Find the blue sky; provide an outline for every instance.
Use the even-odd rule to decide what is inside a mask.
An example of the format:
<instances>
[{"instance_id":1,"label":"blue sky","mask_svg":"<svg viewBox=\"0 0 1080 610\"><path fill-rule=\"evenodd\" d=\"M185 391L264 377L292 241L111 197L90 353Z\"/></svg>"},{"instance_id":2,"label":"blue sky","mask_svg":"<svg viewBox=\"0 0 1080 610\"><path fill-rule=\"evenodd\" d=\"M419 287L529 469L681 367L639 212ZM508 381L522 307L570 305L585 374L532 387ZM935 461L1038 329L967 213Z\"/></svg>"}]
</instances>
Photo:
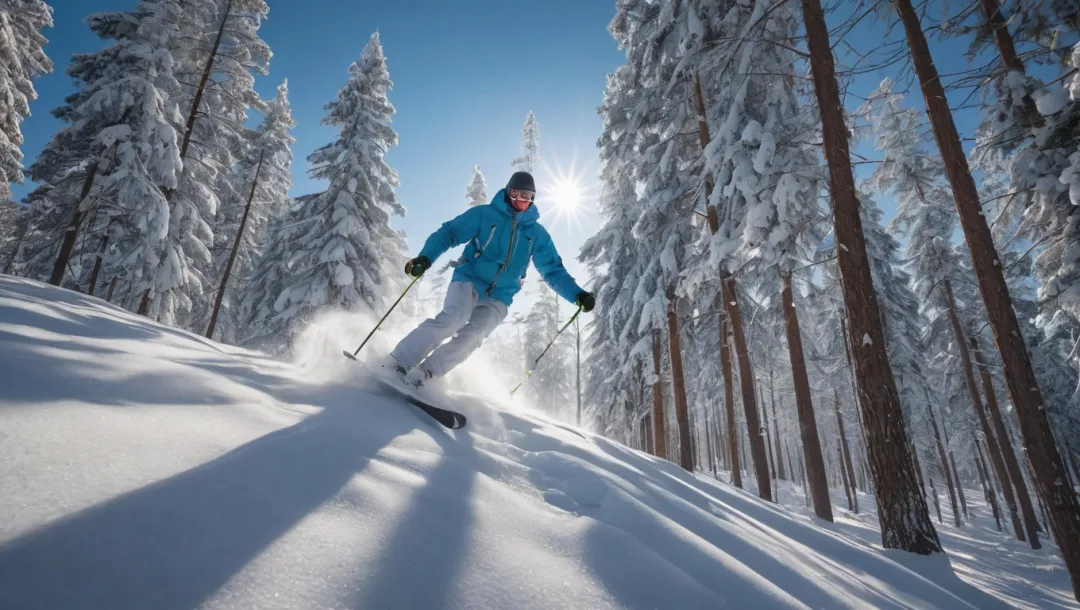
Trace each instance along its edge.
<instances>
[{"instance_id":1,"label":"blue sky","mask_svg":"<svg viewBox=\"0 0 1080 610\"><path fill-rule=\"evenodd\" d=\"M393 225L407 232L409 247L416 252L430 231L465 208L465 188L477 163L486 176L490 195L510 177L510 161L519 154L521 127L529 110L534 111L541 126L541 153L550 168L577 166L594 184L599 168L595 145L603 124L595 109L601 102L607 73L613 71L624 58L605 28L614 14L613 1L545 0L541 3L500 0L399 0L391 2L343 2L331 0L270 0L271 14L260 32L273 51L269 75L258 79L257 89L269 98L282 78L288 78L296 130L293 195L317 191L321 186L306 176L308 153L332 140L336 131L320 124L324 105L333 98L373 32L379 30L394 87L389 96L397 111L393 124L401 140L386 159L400 174L399 198L408 210L407 218L394 218ZM61 124L48 114L74 89L63 71L72 53L100 49L101 43L82 22L92 11L131 10L136 0L54 0L55 27L45 32L50 41L46 49L58 69L35 82L40 95L24 125L26 166ZM583 214L578 222L558 221L541 206L541 211L570 269L584 275L574 260L581 242L598 227L596 214ZM15 189L18 199L33 186L26 184ZM539 180L548 173L536 171Z\"/></svg>"},{"instance_id":2,"label":"blue sky","mask_svg":"<svg viewBox=\"0 0 1080 610\"><path fill-rule=\"evenodd\" d=\"M297 120L293 195L317 191L321 186L307 177L307 154L333 139L335 131L320 124L324 107L344 81L348 65L359 56L371 33L379 29L394 86L389 96L397 111L393 124L401 139L387 160L400 174L399 198L409 211L407 218L394 218L393 225L408 232L410 250L417 251L426 235L465 207L464 191L476 163L484 170L491 195L511 174L510 160L519 154L521 126L529 109L535 112L541 127L541 153L553 173L575 171L595 187L599 165L595 145L603 124L595 109L602 99L606 76L625 60L605 28L615 13L612 0L545 0L541 3L512 0L398 0L390 2L343 2L331 0L270 0L271 13L261 32L274 53L268 76L258 78L257 89L268 98L282 78L288 78L294 116ZM56 15L47 51L57 65L57 71L36 81L40 97L32 106L33 116L24 123L26 165L61 124L48 114L73 88L63 72L72 53L98 49L102 43L86 29L83 19L93 11L131 10L136 0L54 0ZM573 223L539 206L571 271L580 277L586 275L574 260L582 242L599 227L593 201L585 201L585 212ZM934 42L935 61L943 74L966 68L964 41ZM884 37L883 25L867 21L847 38L862 51L876 47ZM890 68L857 77L851 91L865 95L896 69ZM963 136L972 135L978 117L971 111L956 115ZM539 170L540 190L552 185L547 171ZM876 159L871 145L864 143L855 150ZM907 102L922 108L917 85ZM844 16L837 11L828 17L833 24ZM892 202L879 200L888 217ZM15 188L20 198L32 185Z\"/></svg>"}]
</instances>

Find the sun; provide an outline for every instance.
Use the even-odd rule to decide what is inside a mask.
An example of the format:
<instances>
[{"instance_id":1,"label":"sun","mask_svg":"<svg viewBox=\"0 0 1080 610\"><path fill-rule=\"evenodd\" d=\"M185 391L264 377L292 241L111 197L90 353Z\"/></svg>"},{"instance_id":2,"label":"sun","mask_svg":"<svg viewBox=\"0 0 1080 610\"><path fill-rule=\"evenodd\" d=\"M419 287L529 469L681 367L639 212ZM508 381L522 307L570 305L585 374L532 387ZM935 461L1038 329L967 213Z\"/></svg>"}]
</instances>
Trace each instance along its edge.
<instances>
[{"instance_id":1,"label":"sun","mask_svg":"<svg viewBox=\"0 0 1080 610\"><path fill-rule=\"evenodd\" d=\"M582 198L582 186L574 179L561 178L553 186L552 198L554 206L559 210L566 213L573 213L580 207Z\"/></svg>"},{"instance_id":2,"label":"sun","mask_svg":"<svg viewBox=\"0 0 1080 610\"><path fill-rule=\"evenodd\" d=\"M549 165L548 161L543 159L537 175L537 205L543 214L552 214L544 217L554 223L566 222L569 230L582 230L591 223L598 205L600 186L595 168L591 165L579 166L576 149L567 164L557 156L551 159L554 165Z\"/></svg>"}]
</instances>

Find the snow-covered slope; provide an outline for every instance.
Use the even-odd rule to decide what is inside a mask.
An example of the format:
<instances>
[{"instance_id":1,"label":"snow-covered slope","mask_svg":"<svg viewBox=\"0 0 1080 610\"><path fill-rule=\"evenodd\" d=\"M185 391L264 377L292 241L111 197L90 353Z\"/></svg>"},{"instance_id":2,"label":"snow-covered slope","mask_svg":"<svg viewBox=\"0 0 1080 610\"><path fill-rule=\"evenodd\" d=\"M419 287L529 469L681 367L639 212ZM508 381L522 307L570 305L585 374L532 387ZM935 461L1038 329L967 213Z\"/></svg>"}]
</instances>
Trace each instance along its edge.
<instances>
[{"instance_id":1,"label":"snow-covered slope","mask_svg":"<svg viewBox=\"0 0 1080 610\"><path fill-rule=\"evenodd\" d=\"M353 363L328 357L315 372L160 326L86 296L0 275L0 609L381 608L938 608L1075 607L1059 560L1048 552L1024 555L1023 547L985 529L943 531L953 556L926 558L879 550L867 516L827 525L607 440L531 413L457 394L448 399L471 418L465 431L447 432L404 403L374 393Z\"/></svg>"}]
</instances>

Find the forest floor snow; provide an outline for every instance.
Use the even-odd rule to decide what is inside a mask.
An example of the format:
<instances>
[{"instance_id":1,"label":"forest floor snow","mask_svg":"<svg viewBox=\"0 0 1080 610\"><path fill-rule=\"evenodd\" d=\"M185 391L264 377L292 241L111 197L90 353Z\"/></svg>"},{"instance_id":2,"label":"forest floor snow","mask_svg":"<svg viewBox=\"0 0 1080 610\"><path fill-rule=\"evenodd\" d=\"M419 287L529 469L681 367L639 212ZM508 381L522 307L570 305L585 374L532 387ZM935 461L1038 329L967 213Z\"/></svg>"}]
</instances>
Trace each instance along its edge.
<instances>
[{"instance_id":1,"label":"forest floor snow","mask_svg":"<svg viewBox=\"0 0 1080 610\"><path fill-rule=\"evenodd\" d=\"M466 429L449 432L402 401L384 395L330 344L316 368L285 363L157 324L93 298L22 279L0 276L0 609L381 608L711 608L1079 608L1053 544L1037 552L995 530L977 493L967 493L976 524L966 527L938 526L948 556L922 557L881 549L871 497L860 493L861 515L841 509L842 493L835 496L836 524L810 517L798 487L781 481L779 507L718 481L522 408L464 393L450 393L447 403L470 417Z\"/></svg>"}]
</instances>

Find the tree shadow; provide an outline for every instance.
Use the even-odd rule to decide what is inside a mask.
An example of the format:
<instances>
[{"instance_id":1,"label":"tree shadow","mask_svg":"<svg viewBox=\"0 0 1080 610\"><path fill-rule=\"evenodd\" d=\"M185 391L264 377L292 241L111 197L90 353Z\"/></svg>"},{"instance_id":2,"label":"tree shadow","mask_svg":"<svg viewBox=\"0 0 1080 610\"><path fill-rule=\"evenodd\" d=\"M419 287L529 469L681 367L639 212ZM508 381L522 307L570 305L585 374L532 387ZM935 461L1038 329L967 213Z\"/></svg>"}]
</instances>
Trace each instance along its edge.
<instances>
[{"instance_id":1,"label":"tree shadow","mask_svg":"<svg viewBox=\"0 0 1080 610\"><path fill-rule=\"evenodd\" d=\"M235 352L241 352L240 348L227 348L200 335L177 328L154 324L150 320L102 300L66 289L44 285L19 278L0 276L0 318L6 325L23 326L42 329L62 335L100 340L124 339L143 340L172 336L185 342L193 342L204 348L225 355ZM3 304L4 297L21 302L23 306L13 307ZM25 306L27 302L39 304L41 308L37 309Z\"/></svg>"},{"instance_id":2,"label":"tree shadow","mask_svg":"<svg viewBox=\"0 0 1080 610\"><path fill-rule=\"evenodd\" d=\"M452 441L450 433L437 433L432 435L443 451L443 458L411 499L408 509L397 520L395 530L384 546L382 555L372 563L377 567L347 606L359 609L408 608L435 609L460 606L455 600L455 586L461 575L475 518L470 501L476 481L476 451L470 434L456 431Z\"/></svg>"},{"instance_id":3,"label":"tree shadow","mask_svg":"<svg viewBox=\"0 0 1080 610\"><path fill-rule=\"evenodd\" d=\"M672 567L733 607L748 607L765 599L768 582L781 607L783 597L814 607L835 607L839 599L860 600L869 607L898 608L910 607L1005 608L1006 604L957 578L943 555L935 558L912 557L911 562L898 562L892 555L876 552L839 534L831 524L810 524L777 507L733 490L723 490L700 480L676 465L610 446L608 442L597 440L600 451L577 445L553 445L552 441L534 433L514 443L531 455L526 463L547 476L539 485L556 484L569 499L555 493L560 506L602 524L589 537L586 556L590 571L605 583L607 591L629 607L650 607L640 597L646 575L628 579L623 559L604 549L611 544L610 528L640 543L637 548L667 568ZM505 414L513 429L536 424Z\"/></svg>"},{"instance_id":4,"label":"tree shadow","mask_svg":"<svg viewBox=\"0 0 1080 610\"><path fill-rule=\"evenodd\" d=\"M295 424L255 440L201 466L122 495L0 545L0 607L7 609L79 609L86 608L183 610L197 607L284 533L334 495L388 443L416 428L409 417L384 418L376 425L326 409Z\"/></svg>"},{"instance_id":5,"label":"tree shadow","mask_svg":"<svg viewBox=\"0 0 1080 610\"><path fill-rule=\"evenodd\" d=\"M60 341L22 336L0 331L0 356L4 356L4 377L20 382L3 384L0 394L0 406L39 405L52 402L73 401L113 406L178 404L178 397L184 397L184 402L190 404L230 404L236 399L217 392L215 383L203 383L208 374L195 368L183 371L171 369L137 371L124 373L125 377L103 379L104 373L123 373L120 369L110 366L106 359L127 356L131 354L102 346L78 346L78 350L83 356L92 355L93 359L77 360L64 357L60 349L74 349Z\"/></svg>"}]
</instances>

